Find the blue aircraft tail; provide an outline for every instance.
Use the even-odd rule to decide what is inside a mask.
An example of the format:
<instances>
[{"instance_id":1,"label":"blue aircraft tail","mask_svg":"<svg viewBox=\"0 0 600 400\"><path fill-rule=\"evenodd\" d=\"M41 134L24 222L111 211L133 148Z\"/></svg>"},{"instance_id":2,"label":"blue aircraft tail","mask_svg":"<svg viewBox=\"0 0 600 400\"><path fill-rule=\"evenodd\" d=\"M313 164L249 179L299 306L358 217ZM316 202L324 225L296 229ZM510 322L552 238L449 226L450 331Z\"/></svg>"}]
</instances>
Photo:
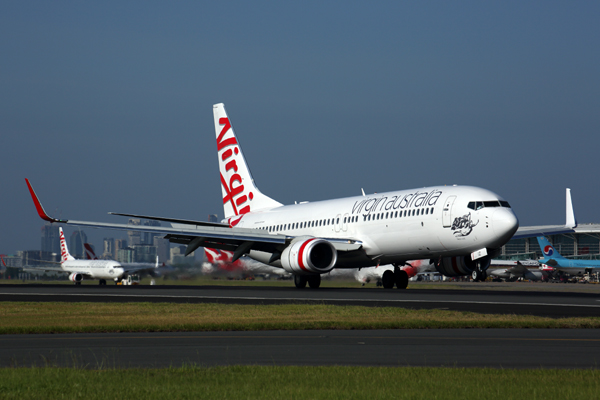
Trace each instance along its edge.
<instances>
[{"instance_id":1,"label":"blue aircraft tail","mask_svg":"<svg viewBox=\"0 0 600 400\"><path fill-rule=\"evenodd\" d=\"M548 240L543 236L538 236L537 239L541 250L544 256L544 257L549 258L560 259L564 258L559 254Z\"/></svg>"}]
</instances>

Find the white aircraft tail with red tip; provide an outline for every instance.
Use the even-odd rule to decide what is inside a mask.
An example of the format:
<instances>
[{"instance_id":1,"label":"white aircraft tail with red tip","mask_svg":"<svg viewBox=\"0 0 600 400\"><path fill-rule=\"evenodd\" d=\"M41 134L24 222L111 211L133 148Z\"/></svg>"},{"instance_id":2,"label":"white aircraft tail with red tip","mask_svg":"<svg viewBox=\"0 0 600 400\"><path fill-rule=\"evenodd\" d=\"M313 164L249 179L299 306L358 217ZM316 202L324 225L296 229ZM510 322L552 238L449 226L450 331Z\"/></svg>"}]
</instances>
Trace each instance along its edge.
<instances>
[{"instance_id":1,"label":"white aircraft tail with red tip","mask_svg":"<svg viewBox=\"0 0 600 400\"><path fill-rule=\"evenodd\" d=\"M226 112L224 105L222 103L213 105L214 121L217 141L217 145L224 211L224 216L232 227L237 225L243 214L254 211L278 207L282 204L261 193L256 186L244 157L240 146Z\"/></svg>"},{"instance_id":2,"label":"white aircraft tail with red tip","mask_svg":"<svg viewBox=\"0 0 600 400\"><path fill-rule=\"evenodd\" d=\"M92 247L89 243L84 243L85 252L86 256L85 258L88 260L97 260L98 258L95 254L95 253Z\"/></svg>"},{"instance_id":3,"label":"white aircraft tail with red tip","mask_svg":"<svg viewBox=\"0 0 600 400\"><path fill-rule=\"evenodd\" d=\"M61 258L61 262L70 261L70 260L74 260L76 259L69 254L64 234L63 230L59 227L60 238Z\"/></svg>"}]
</instances>

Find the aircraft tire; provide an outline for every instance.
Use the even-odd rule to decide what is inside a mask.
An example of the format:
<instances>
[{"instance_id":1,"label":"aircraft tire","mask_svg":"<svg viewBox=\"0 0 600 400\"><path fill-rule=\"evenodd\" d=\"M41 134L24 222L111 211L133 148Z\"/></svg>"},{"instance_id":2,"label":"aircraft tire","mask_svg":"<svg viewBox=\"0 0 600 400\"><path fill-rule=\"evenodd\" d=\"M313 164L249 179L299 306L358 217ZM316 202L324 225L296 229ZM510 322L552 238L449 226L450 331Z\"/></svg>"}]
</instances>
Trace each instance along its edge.
<instances>
[{"instance_id":1,"label":"aircraft tire","mask_svg":"<svg viewBox=\"0 0 600 400\"><path fill-rule=\"evenodd\" d=\"M408 285L408 276L406 272L401 270L395 272L394 275L395 282L397 289L406 289Z\"/></svg>"},{"instance_id":2,"label":"aircraft tire","mask_svg":"<svg viewBox=\"0 0 600 400\"><path fill-rule=\"evenodd\" d=\"M476 270L473 270L472 275L473 281L480 282L485 281L485 280L487 277L487 275L485 271L482 271L478 269L474 269Z\"/></svg>"},{"instance_id":3,"label":"aircraft tire","mask_svg":"<svg viewBox=\"0 0 600 400\"><path fill-rule=\"evenodd\" d=\"M383 273L382 278L382 286L386 289L391 289L393 288L395 283L394 274L391 270L388 270Z\"/></svg>"},{"instance_id":4,"label":"aircraft tire","mask_svg":"<svg viewBox=\"0 0 600 400\"><path fill-rule=\"evenodd\" d=\"M321 277L320 275L316 275L308 278L308 284L311 289L317 289L320 287L321 281Z\"/></svg>"},{"instance_id":5,"label":"aircraft tire","mask_svg":"<svg viewBox=\"0 0 600 400\"><path fill-rule=\"evenodd\" d=\"M294 275L294 283L296 287L296 288L301 289L306 287L307 282L307 278L304 276L298 275Z\"/></svg>"},{"instance_id":6,"label":"aircraft tire","mask_svg":"<svg viewBox=\"0 0 600 400\"><path fill-rule=\"evenodd\" d=\"M106 285L106 280L102 279L99 280L99 285Z\"/></svg>"}]
</instances>

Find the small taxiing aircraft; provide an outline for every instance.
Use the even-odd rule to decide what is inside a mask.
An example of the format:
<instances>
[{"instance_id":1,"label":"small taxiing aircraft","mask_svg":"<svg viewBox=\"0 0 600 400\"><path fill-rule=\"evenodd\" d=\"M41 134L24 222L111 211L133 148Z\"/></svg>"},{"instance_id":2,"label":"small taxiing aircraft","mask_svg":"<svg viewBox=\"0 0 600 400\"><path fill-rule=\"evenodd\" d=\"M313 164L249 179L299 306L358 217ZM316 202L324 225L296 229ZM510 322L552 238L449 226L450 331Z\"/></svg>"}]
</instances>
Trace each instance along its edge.
<instances>
[{"instance_id":1,"label":"small taxiing aircraft","mask_svg":"<svg viewBox=\"0 0 600 400\"><path fill-rule=\"evenodd\" d=\"M138 266L134 265L125 266L118 262L113 260L86 259L84 260L75 258L69 253L63 230L59 228L61 256L61 262L56 262L42 261L46 263L57 264L61 266L55 267L46 266L40 267L33 267L23 268L24 271L49 271L69 273L69 279L76 285L80 285L83 280L94 279L99 280L99 285L106 285L107 280L112 280L117 284L130 275L141 271L150 269L147 264ZM151 268L157 268L157 264Z\"/></svg>"}]
</instances>

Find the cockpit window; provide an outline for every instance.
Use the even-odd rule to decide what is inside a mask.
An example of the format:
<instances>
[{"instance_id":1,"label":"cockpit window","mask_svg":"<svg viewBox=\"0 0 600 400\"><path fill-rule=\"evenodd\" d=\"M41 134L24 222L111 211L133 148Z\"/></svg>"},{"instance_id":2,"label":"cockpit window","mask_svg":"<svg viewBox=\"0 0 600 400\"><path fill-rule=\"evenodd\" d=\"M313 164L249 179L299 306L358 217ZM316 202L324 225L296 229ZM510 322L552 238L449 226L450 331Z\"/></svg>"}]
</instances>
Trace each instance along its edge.
<instances>
[{"instance_id":1,"label":"cockpit window","mask_svg":"<svg viewBox=\"0 0 600 400\"><path fill-rule=\"evenodd\" d=\"M484 201L484 207L500 207L500 205L499 201L495 200L497 201Z\"/></svg>"},{"instance_id":2,"label":"cockpit window","mask_svg":"<svg viewBox=\"0 0 600 400\"><path fill-rule=\"evenodd\" d=\"M478 210L483 208L496 207L501 207L510 208L509 202L505 201L494 200L492 201L487 201L469 202L467 206L467 207L474 210Z\"/></svg>"}]
</instances>

